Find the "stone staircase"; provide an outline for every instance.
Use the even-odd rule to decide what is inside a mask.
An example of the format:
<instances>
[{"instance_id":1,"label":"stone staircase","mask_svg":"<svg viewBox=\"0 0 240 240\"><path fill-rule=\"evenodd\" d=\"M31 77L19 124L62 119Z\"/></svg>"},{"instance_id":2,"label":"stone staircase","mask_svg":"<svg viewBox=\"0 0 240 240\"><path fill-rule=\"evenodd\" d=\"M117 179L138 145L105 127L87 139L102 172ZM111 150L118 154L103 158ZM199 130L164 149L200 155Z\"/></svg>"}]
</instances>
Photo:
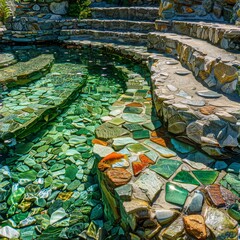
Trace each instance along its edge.
<instances>
[{"instance_id":1,"label":"stone staircase","mask_svg":"<svg viewBox=\"0 0 240 240\"><path fill-rule=\"evenodd\" d=\"M158 16L158 7L132 7L128 8L124 7L109 7L107 8L92 8L92 15L93 19L87 19L79 21L77 29L73 29L69 30L64 29L60 31L60 36L59 40L86 38L95 39L110 39L114 41L134 43L146 43L147 37L147 33L151 31L155 31L155 21Z\"/></svg>"}]
</instances>

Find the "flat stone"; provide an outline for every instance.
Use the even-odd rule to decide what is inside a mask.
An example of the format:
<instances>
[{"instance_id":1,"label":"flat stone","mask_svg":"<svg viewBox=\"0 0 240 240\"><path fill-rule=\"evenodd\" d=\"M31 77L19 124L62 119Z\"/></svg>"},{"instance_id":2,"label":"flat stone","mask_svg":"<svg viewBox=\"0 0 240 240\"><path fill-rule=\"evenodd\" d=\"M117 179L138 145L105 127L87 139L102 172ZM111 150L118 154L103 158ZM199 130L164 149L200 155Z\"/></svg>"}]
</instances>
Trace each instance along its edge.
<instances>
[{"instance_id":1,"label":"flat stone","mask_svg":"<svg viewBox=\"0 0 240 240\"><path fill-rule=\"evenodd\" d=\"M239 202L239 197L235 194L233 193L229 190L222 186L220 186L221 195L223 198L225 202L225 205L228 206L235 204L238 200Z\"/></svg>"},{"instance_id":2,"label":"flat stone","mask_svg":"<svg viewBox=\"0 0 240 240\"><path fill-rule=\"evenodd\" d=\"M222 84L226 83L231 82L237 78L238 77L238 73L236 68L232 66L225 64L221 62L220 62L215 66L214 70L214 74L217 80Z\"/></svg>"},{"instance_id":3,"label":"flat stone","mask_svg":"<svg viewBox=\"0 0 240 240\"><path fill-rule=\"evenodd\" d=\"M149 167L152 170L156 172L162 176L167 179L171 177L176 171L180 166L182 163L180 161L167 159L159 159L156 164Z\"/></svg>"},{"instance_id":4,"label":"flat stone","mask_svg":"<svg viewBox=\"0 0 240 240\"><path fill-rule=\"evenodd\" d=\"M204 202L204 196L201 191L196 191L192 197L191 198L189 203L187 207L187 213L191 214L196 213L201 213L203 204Z\"/></svg>"},{"instance_id":5,"label":"flat stone","mask_svg":"<svg viewBox=\"0 0 240 240\"><path fill-rule=\"evenodd\" d=\"M193 151L194 149L195 148L191 146L185 143L184 143L172 138L171 141L171 142L176 150L179 152L185 154L183 153L188 153Z\"/></svg>"},{"instance_id":6,"label":"flat stone","mask_svg":"<svg viewBox=\"0 0 240 240\"><path fill-rule=\"evenodd\" d=\"M193 100L185 99L181 101L181 103L186 104L188 105L198 107L202 107L206 105L204 104L206 104L204 100Z\"/></svg>"},{"instance_id":7,"label":"flat stone","mask_svg":"<svg viewBox=\"0 0 240 240\"><path fill-rule=\"evenodd\" d=\"M223 207L225 206L225 202L222 196L220 189L220 185L216 184L212 184L214 185L210 185L205 188L211 201L212 201L213 205L219 208L219 207Z\"/></svg>"},{"instance_id":8,"label":"flat stone","mask_svg":"<svg viewBox=\"0 0 240 240\"><path fill-rule=\"evenodd\" d=\"M179 212L171 210L163 209L157 209L155 212L156 218L158 222L162 225L168 224L172 222L179 216Z\"/></svg>"},{"instance_id":9,"label":"flat stone","mask_svg":"<svg viewBox=\"0 0 240 240\"><path fill-rule=\"evenodd\" d=\"M185 70L177 70L175 73L178 75L184 76L189 74L192 72Z\"/></svg>"},{"instance_id":10,"label":"flat stone","mask_svg":"<svg viewBox=\"0 0 240 240\"><path fill-rule=\"evenodd\" d=\"M189 172L185 171L182 171L178 172L176 176L173 179L173 181L187 184L200 185L199 183Z\"/></svg>"},{"instance_id":11,"label":"flat stone","mask_svg":"<svg viewBox=\"0 0 240 240\"><path fill-rule=\"evenodd\" d=\"M67 1L64 1L60 2L51 2L50 7L51 12L58 15L63 15L67 14L68 4L68 2Z\"/></svg>"},{"instance_id":12,"label":"flat stone","mask_svg":"<svg viewBox=\"0 0 240 240\"><path fill-rule=\"evenodd\" d=\"M185 229L187 233L197 239L198 239L202 240L207 238L207 234L206 227L204 219L201 215L191 215L189 216L185 216L184 215L183 220L185 227Z\"/></svg>"},{"instance_id":13,"label":"flat stone","mask_svg":"<svg viewBox=\"0 0 240 240\"><path fill-rule=\"evenodd\" d=\"M205 106L199 109L201 110L199 110L202 114L206 115L210 115L214 113L214 110L217 108L213 106Z\"/></svg>"},{"instance_id":14,"label":"flat stone","mask_svg":"<svg viewBox=\"0 0 240 240\"><path fill-rule=\"evenodd\" d=\"M203 90L201 91L197 91L196 93L200 96L208 98L218 98L222 96L222 94L217 94L219 93L209 90Z\"/></svg>"},{"instance_id":15,"label":"flat stone","mask_svg":"<svg viewBox=\"0 0 240 240\"><path fill-rule=\"evenodd\" d=\"M130 181L132 177L131 173L129 173L126 169L122 168L116 168L114 169L109 169L105 172L106 174L106 176L110 184L111 185L115 188L126 184Z\"/></svg>"},{"instance_id":16,"label":"flat stone","mask_svg":"<svg viewBox=\"0 0 240 240\"><path fill-rule=\"evenodd\" d=\"M163 238L168 240L179 239L184 235L184 224L182 218L183 217L180 217L178 218L169 226L163 231L162 236Z\"/></svg>"},{"instance_id":17,"label":"flat stone","mask_svg":"<svg viewBox=\"0 0 240 240\"><path fill-rule=\"evenodd\" d=\"M182 206L184 205L186 200L188 196L188 191L183 188L180 187L174 184L167 182L166 185L166 191L165 200L170 203Z\"/></svg>"},{"instance_id":18,"label":"flat stone","mask_svg":"<svg viewBox=\"0 0 240 240\"><path fill-rule=\"evenodd\" d=\"M205 222L207 226L211 231L216 239L237 239L238 237L238 225L237 221L236 221L230 217L229 217L227 213L217 209L216 208L208 207L204 215L205 219Z\"/></svg>"},{"instance_id":19,"label":"flat stone","mask_svg":"<svg viewBox=\"0 0 240 240\"><path fill-rule=\"evenodd\" d=\"M169 149L161 146L157 144L152 142L153 141L147 140L143 143L145 144L153 149L158 152L159 152L162 157L170 158L171 157L175 157L176 155L176 153Z\"/></svg>"},{"instance_id":20,"label":"flat stone","mask_svg":"<svg viewBox=\"0 0 240 240\"><path fill-rule=\"evenodd\" d=\"M175 92L179 89L178 88L170 84L168 84L167 87L170 91Z\"/></svg>"},{"instance_id":21,"label":"flat stone","mask_svg":"<svg viewBox=\"0 0 240 240\"><path fill-rule=\"evenodd\" d=\"M149 204L145 201L137 199L132 199L131 201L123 202L123 206L125 210L126 213L128 214L135 213L141 211L148 210L149 206Z\"/></svg>"},{"instance_id":22,"label":"flat stone","mask_svg":"<svg viewBox=\"0 0 240 240\"><path fill-rule=\"evenodd\" d=\"M124 201L130 201L132 196L133 189L131 184L128 184L115 188L115 192L119 199L123 200Z\"/></svg>"},{"instance_id":23,"label":"flat stone","mask_svg":"<svg viewBox=\"0 0 240 240\"><path fill-rule=\"evenodd\" d=\"M111 148L111 147L99 145L100 144L94 144L93 151L93 153L101 157L101 158L106 156L115 151Z\"/></svg>"},{"instance_id":24,"label":"flat stone","mask_svg":"<svg viewBox=\"0 0 240 240\"><path fill-rule=\"evenodd\" d=\"M112 144L114 149L116 150L120 150L126 146L126 145L138 143L137 141L132 138L128 137L124 137L120 138L114 138L113 140L113 144Z\"/></svg>"},{"instance_id":25,"label":"flat stone","mask_svg":"<svg viewBox=\"0 0 240 240\"><path fill-rule=\"evenodd\" d=\"M140 175L140 176L134 184L137 185L148 198L150 202L154 202L153 201L155 197L160 191L163 185L163 183L160 178L157 174L149 170Z\"/></svg>"},{"instance_id":26,"label":"flat stone","mask_svg":"<svg viewBox=\"0 0 240 240\"><path fill-rule=\"evenodd\" d=\"M208 185L213 184L216 180L218 176L219 173L216 171L200 170L196 170L192 171L192 172L199 181L204 185Z\"/></svg>"},{"instance_id":27,"label":"flat stone","mask_svg":"<svg viewBox=\"0 0 240 240\"><path fill-rule=\"evenodd\" d=\"M174 60L169 60L165 62L167 65L175 65L179 64L179 62Z\"/></svg>"},{"instance_id":28,"label":"flat stone","mask_svg":"<svg viewBox=\"0 0 240 240\"><path fill-rule=\"evenodd\" d=\"M227 121L234 123L238 122L237 121L237 118L225 111L216 111L215 114L216 115L220 118Z\"/></svg>"}]
</instances>

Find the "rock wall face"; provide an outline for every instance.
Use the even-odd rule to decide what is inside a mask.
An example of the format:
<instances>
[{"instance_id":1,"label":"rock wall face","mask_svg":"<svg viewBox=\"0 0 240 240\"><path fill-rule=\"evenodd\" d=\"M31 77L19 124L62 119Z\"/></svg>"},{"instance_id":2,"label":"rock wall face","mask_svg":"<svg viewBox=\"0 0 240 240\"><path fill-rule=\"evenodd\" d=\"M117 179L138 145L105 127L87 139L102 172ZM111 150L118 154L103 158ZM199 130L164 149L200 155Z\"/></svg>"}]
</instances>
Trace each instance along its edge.
<instances>
[{"instance_id":1,"label":"rock wall face","mask_svg":"<svg viewBox=\"0 0 240 240\"><path fill-rule=\"evenodd\" d=\"M239 18L239 4L240 6L239 0L189 0L185 1L179 0L161 0L160 3L159 13L160 17L166 19L182 17L193 18L202 18L205 20L216 20L234 22Z\"/></svg>"},{"instance_id":2,"label":"rock wall face","mask_svg":"<svg viewBox=\"0 0 240 240\"><path fill-rule=\"evenodd\" d=\"M56 18L63 15L67 14L68 6L68 1L62 0L44 0L40 1L35 1L37 2L31 1L22 1L17 4L16 12L15 16L27 16L25 15L32 16L50 18Z\"/></svg>"}]
</instances>

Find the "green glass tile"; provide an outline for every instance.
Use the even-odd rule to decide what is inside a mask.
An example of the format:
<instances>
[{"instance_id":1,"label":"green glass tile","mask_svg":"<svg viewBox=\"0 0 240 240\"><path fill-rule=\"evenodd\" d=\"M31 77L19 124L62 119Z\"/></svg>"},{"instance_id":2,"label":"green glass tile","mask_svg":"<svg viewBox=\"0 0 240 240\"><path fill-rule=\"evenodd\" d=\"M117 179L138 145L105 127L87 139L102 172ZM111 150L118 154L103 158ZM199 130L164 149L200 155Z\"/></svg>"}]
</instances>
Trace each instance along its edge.
<instances>
[{"instance_id":1,"label":"green glass tile","mask_svg":"<svg viewBox=\"0 0 240 240\"><path fill-rule=\"evenodd\" d=\"M199 183L189 172L185 171L182 171L178 173L177 174L173 179L173 181L183 183L196 185L200 185Z\"/></svg>"},{"instance_id":2,"label":"green glass tile","mask_svg":"<svg viewBox=\"0 0 240 240\"><path fill-rule=\"evenodd\" d=\"M141 153L145 152L147 152L150 150L143 145L138 143L135 144L134 144L127 146L128 150L132 152L136 153L143 152Z\"/></svg>"},{"instance_id":3,"label":"green glass tile","mask_svg":"<svg viewBox=\"0 0 240 240\"><path fill-rule=\"evenodd\" d=\"M136 139L143 139L151 137L150 136L150 134L148 130L143 130L139 131L134 131L133 134L133 138Z\"/></svg>"},{"instance_id":4,"label":"green glass tile","mask_svg":"<svg viewBox=\"0 0 240 240\"><path fill-rule=\"evenodd\" d=\"M159 159L155 165L150 166L150 169L156 172L162 176L167 179L173 175L182 163L180 161L167 159Z\"/></svg>"},{"instance_id":5,"label":"green glass tile","mask_svg":"<svg viewBox=\"0 0 240 240\"><path fill-rule=\"evenodd\" d=\"M118 126L124 123L125 121L121 118L115 118L111 120L107 123L110 123Z\"/></svg>"},{"instance_id":6,"label":"green glass tile","mask_svg":"<svg viewBox=\"0 0 240 240\"><path fill-rule=\"evenodd\" d=\"M216 180L218 176L219 173L216 171L199 170L194 170L196 171L192 171L196 178L204 185L208 185L213 184Z\"/></svg>"},{"instance_id":7,"label":"green glass tile","mask_svg":"<svg viewBox=\"0 0 240 240\"><path fill-rule=\"evenodd\" d=\"M152 131L156 129L161 127L162 125L163 124L159 121L154 121L152 122L151 122L143 124L143 128L144 127Z\"/></svg>"},{"instance_id":8,"label":"green glass tile","mask_svg":"<svg viewBox=\"0 0 240 240\"><path fill-rule=\"evenodd\" d=\"M184 205L188 195L188 191L187 190L176 185L168 182L167 184L166 182L166 191L165 200L170 203L182 206Z\"/></svg>"},{"instance_id":9,"label":"green glass tile","mask_svg":"<svg viewBox=\"0 0 240 240\"><path fill-rule=\"evenodd\" d=\"M142 108L134 107L124 107L126 108L122 111L125 113L131 113L138 114L142 113L143 109Z\"/></svg>"},{"instance_id":10,"label":"green glass tile","mask_svg":"<svg viewBox=\"0 0 240 240\"><path fill-rule=\"evenodd\" d=\"M142 130L143 128L141 125L137 124L133 124L135 123L131 124L124 124L123 127L130 131L130 132Z\"/></svg>"}]
</instances>

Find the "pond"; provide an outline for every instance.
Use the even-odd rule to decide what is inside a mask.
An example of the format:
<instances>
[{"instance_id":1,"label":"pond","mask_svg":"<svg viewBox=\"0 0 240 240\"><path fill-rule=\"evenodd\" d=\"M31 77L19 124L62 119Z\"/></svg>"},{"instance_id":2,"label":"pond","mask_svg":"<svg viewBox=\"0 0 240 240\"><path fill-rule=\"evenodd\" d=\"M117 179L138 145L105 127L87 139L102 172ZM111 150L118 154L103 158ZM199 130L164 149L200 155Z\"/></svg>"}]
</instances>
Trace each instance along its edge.
<instances>
[{"instance_id":1,"label":"pond","mask_svg":"<svg viewBox=\"0 0 240 240\"><path fill-rule=\"evenodd\" d=\"M163 87L170 71L172 77L179 79L175 70L183 67L178 62L166 56L146 53L146 48L138 46L117 46L107 44L102 48L97 45L89 47L88 43L81 43L81 48L70 46L63 48L52 46L16 46L3 48L4 56L0 62L0 80L2 84L0 116L0 224L0 236L24 239L128 239L130 233L132 239L174 239L180 236L188 237L188 224L194 227L196 218L201 224L203 238L213 239L213 236L231 236L234 240L238 235L239 209L239 160L237 155L219 159L207 155L203 148L184 135L170 135L165 126L170 130L168 116L173 126L179 123L175 115L181 113L190 124L193 120L188 106L168 101L160 101L155 92L161 90L166 93L179 91L179 97L186 97L181 89L186 85L176 88L168 84L169 91ZM151 66L152 83L150 87L150 73L146 66L134 60L138 55ZM118 53L127 57L122 59ZM199 115L197 108L192 108ZM162 78L157 80L159 73ZM177 110L172 106L181 108Z\"/></svg>"},{"instance_id":2,"label":"pond","mask_svg":"<svg viewBox=\"0 0 240 240\"><path fill-rule=\"evenodd\" d=\"M2 135L8 138L11 131L17 134L17 139L11 138L6 141L9 152L2 151L0 175L0 202L1 226L10 226L20 229L20 234L22 239L69 239L86 234L93 237L95 233L93 226L103 227L103 208L96 174L95 159L92 148L95 137L94 133L96 128L102 124L101 119L108 115L111 110L111 106L126 89L125 81L116 67L123 64L114 57L104 56L100 51L63 49L55 47L14 47L14 54L19 61L26 62L33 58L44 54L53 55L55 60L50 72L41 78L29 84L2 90L2 107L0 111L1 117L0 121ZM136 70L142 71L141 68L127 64ZM36 120L31 124L32 119Z\"/></svg>"}]
</instances>

